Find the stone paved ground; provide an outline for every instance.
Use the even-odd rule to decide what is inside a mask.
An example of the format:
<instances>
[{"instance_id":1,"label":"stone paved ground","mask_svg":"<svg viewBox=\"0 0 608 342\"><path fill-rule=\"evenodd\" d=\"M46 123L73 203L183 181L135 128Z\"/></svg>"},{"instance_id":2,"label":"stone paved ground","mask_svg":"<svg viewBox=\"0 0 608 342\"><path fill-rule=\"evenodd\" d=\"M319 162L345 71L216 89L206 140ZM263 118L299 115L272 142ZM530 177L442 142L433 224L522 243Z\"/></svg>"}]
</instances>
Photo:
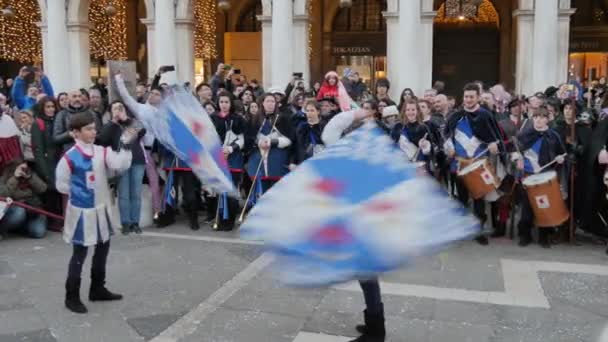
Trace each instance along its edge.
<instances>
[{"instance_id":1,"label":"stone paved ground","mask_svg":"<svg viewBox=\"0 0 608 342\"><path fill-rule=\"evenodd\" d=\"M310 290L283 288L274 281L266 266L272 261L259 245L243 244L236 234L212 232L207 226L198 232L191 232L182 224L163 230L146 230L151 235L118 237L113 240L109 263L109 287L126 295L123 302L96 304L85 302L91 312L87 315L73 315L63 308L63 284L70 250L55 233L40 241L12 238L0 242L0 341L59 341L63 342L98 341L126 342L130 341L297 342L337 342L346 340L337 336L355 337L354 325L362 320L362 296L355 286ZM507 240L498 240L486 248L467 241L437 256L422 260L411 268L383 277L389 341L436 342L535 342L606 342L599 336L608 324L608 259L602 246L555 246L549 251L533 246L522 249ZM85 298L89 283L87 262L82 294ZM504 271L505 263L516 265L516 273Z\"/></svg>"}]
</instances>

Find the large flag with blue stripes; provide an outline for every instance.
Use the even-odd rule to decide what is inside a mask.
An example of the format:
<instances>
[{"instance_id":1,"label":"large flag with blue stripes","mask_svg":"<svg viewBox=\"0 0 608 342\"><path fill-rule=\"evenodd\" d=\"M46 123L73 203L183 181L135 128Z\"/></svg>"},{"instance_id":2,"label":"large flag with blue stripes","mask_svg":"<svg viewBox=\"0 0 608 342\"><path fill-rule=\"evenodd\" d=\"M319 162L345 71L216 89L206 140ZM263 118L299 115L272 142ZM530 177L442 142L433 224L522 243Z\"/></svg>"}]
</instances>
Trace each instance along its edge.
<instances>
[{"instance_id":1,"label":"large flag with blue stripes","mask_svg":"<svg viewBox=\"0 0 608 342\"><path fill-rule=\"evenodd\" d=\"M233 184L226 159L223 153L223 145L208 114L195 97L187 90L179 86L173 86L158 111L158 120L154 121L152 127L155 137L180 160L185 162L203 183L219 193L225 192L236 195L236 190Z\"/></svg>"},{"instance_id":2,"label":"large flag with blue stripes","mask_svg":"<svg viewBox=\"0 0 608 342\"><path fill-rule=\"evenodd\" d=\"M447 195L434 179L422 174L415 165L406 161L388 136L373 123L369 122L305 162L269 190L252 210L240 230L244 238L262 240L277 256L280 277L286 284L298 286L319 286L369 277L398 268L419 256L436 252L450 243L479 234L480 226L478 221Z\"/></svg>"}]
</instances>

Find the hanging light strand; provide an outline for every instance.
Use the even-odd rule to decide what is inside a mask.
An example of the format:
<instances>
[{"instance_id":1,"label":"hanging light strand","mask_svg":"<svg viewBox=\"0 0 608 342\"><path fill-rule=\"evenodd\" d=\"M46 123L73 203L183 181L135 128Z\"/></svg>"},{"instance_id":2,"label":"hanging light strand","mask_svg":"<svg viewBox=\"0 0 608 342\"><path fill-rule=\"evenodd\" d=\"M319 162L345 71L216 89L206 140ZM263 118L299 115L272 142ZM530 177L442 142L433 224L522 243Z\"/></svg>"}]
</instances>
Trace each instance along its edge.
<instances>
[{"instance_id":1,"label":"hanging light strand","mask_svg":"<svg viewBox=\"0 0 608 342\"><path fill-rule=\"evenodd\" d=\"M36 24L41 21L40 10L36 0L12 0L8 1L2 1L0 4L3 5L3 14L0 18L0 59L4 60L39 64L42 60L42 45L41 30ZM9 15L11 10L13 15Z\"/></svg>"},{"instance_id":2,"label":"hanging light strand","mask_svg":"<svg viewBox=\"0 0 608 342\"><path fill-rule=\"evenodd\" d=\"M216 42L216 19L217 9L215 0L195 0L194 10L195 22L195 57L208 60L217 57Z\"/></svg>"},{"instance_id":3,"label":"hanging light strand","mask_svg":"<svg viewBox=\"0 0 608 342\"><path fill-rule=\"evenodd\" d=\"M127 57L127 8L125 0L99 0L95 1L91 1L89 10L90 34L90 49L92 57L97 59L114 60L125 60ZM112 6L115 10L110 12L106 9Z\"/></svg>"}]
</instances>

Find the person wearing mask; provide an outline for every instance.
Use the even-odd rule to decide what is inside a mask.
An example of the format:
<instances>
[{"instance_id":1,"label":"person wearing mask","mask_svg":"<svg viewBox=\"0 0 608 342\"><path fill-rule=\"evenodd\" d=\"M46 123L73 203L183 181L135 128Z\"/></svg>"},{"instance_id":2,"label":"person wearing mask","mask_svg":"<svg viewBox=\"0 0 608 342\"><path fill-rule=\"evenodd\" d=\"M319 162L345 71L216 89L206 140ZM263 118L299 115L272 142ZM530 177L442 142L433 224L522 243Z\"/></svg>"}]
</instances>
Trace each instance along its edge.
<instances>
[{"instance_id":1,"label":"person wearing mask","mask_svg":"<svg viewBox=\"0 0 608 342\"><path fill-rule=\"evenodd\" d=\"M101 120L90 111L89 108L84 105L82 100L85 98L80 90L78 90L69 92L69 103L68 108L63 110L58 113L53 124L53 131L54 143L60 146L63 153L74 145L74 141L68 130L70 118L79 113L90 113L95 117L96 129L101 130L102 124Z\"/></svg>"},{"instance_id":2,"label":"person wearing mask","mask_svg":"<svg viewBox=\"0 0 608 342\"><path fill-rule=\"evenodd\" d=\"M388 93L390 89L390 84L389 80L385 78L380 78L376 83L375 92L375 96L377 101L386 100L390 100L389 94Z\"/></svg>"},{"instance_id":3,"label":"person wearing mask","mask_svg":"<svg viewBox=\"0 0 608 342\"><path fill-rule=\"evenodd\" d=\"M399 103L397 109L400 110L402 109L404 103L409 100L415 97L413 90L410 88L405 88L402 92L400 96Z\"/></svg>"},{"instance_id":4,"label":"person wearing mask","mask_svg":"<svg viewBox=\"0 0 608 342\"><path fill-rule=\"evenodd\" d=\"M384 108L382 111L382 120L385 125L392 131L395 127L395 126L399 124L401 120L399 116L399 112L397 108L397 106L389 106Z\"/></svg>"},{"instance_id":5,"label":"person wearing mask","mask_svg":"<svg viewBox=\"0 0 608 342\"><path fill-rule=\"evenodd\" d=\"M118 185L118 200L123 236L133 232L141 235L142 231L139 226L141 207L141 196L146 160L145 152L142 146L141 140L147 132L139 122L129 117L124 104L120 101L115 101L110 105L110 109L112 117L111 121L104 125L97 139L99 145L105 147L110 147L115 151L119 150L121 143L121 138L125 132L129 136L136 136L128 147L132 154L132 159L131 166L119 176Z\"/></svg>"},{"instance_id":6,"label":"person wearing mask","mask_svg":"<svg viewBox=\"0 0 608 342\"><path fill-rule=\"evenodd\" d=\"M44 209L50 212L58 215L62 215L63 209L61 196L55 188L55 176L54 171L61 156L60 154L61 150L59 146L54 143L53 136L53 128L56 115L58 111L56 103L53 98L48 96L39 101L34 109L35 117L36 117L31 129L32 147L34 158L33 168L36 173L47 185L47 190L43 195ZM49 229L56 231L60 230L62 221L51 219L49 223Z\"/></svg>"},{"instance_id":7,"label":"person wearing mask","mask_svg":"<svg viewBox=\"0 0 608 342\"><path fill-rule=\"evenodd\" d=\"M378 107L378 109L376 115L377 115L376 119L381 119L384 109L391 106L396 106L396 105L392 100L388 99L385 99L377 101Z\"/></svg>"},{"instance_id":8,"label":"person wearing mask","mask_svg":"<svg viewBox=\"0 0 608 342\"><path fill-rule=\"evenodd\" d=\"M37 68L24 67L20 71L18 76L15 80L11 93L11 97L18 109L23 110L31 109L37 102L37 96L39 95L40 91L34 82L39 82L42 88L42 92L46 95L50 96L54 96L53 88L49 79L44 75L43 71Z\"/></svg>"},{"instance_id":9,"label":"person wearing mask","mask_svg":"<svg viewBox=\"0 0 608 342\"><path fill-rule=\"evenodd\" d=\"M21 202L34 207L42 207L42 202L38 196L44 193L47 189L47 184L34 172L29 167L27 163L19 159L15 159L6 165L2 170L0 177L0 196L10 198L15 201ZM0 220L0 236L9 232L20 233L36 239L42 238L46 235L47 227L47 221L46 216L39 214L29 213L23 208L13 205L8 208L4 216Z\"/></svg>"},{"instance_id":10,"label":"person wearing mask","mask_svg":"<svg viewBox=\"0 0 608 342\"><path fill-rule=\"evenodd\" d=\"M130 95L125 85L125 81L120 73L114 75L117 88L123 102L129 110L142 125L146 129L146 134L143 138L146 159L145 168L146 174L152 195L152 204L154 212L154 221L158 227L163 227L173 223L175 219L169 215L165 219L161 218L162 203L160 190L159 177L156 167L155 159L151 156L155 138L152 132L153 122L157 119L156 116L158 109L162 102L162 89L158 87L151 89L146 103L139 103Z\"/></svg>"},{"instance_id":11,"label":"person wearing mask","mask_svg":"<svg viewBox=\"0 0 608 342\"><path fill-rule=\"evenodd\" d=\"M34 162L34 157L32 149L32 145L31 128L34 121L33 115L30 110L21 110L18 114L17 121L16 123L20 133L19 136L20 141L20 145L23 157L26 162Z\"/></svg>"}]
</instances>

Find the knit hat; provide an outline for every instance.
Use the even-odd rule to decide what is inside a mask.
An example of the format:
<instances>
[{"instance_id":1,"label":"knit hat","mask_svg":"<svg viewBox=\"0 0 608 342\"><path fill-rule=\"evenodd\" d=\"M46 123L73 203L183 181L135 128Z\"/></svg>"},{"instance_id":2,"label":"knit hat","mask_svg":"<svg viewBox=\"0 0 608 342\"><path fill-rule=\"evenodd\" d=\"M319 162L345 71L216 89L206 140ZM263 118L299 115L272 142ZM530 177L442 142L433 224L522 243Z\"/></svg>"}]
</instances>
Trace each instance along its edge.
<instances>
[{"instance_id":1,"label":"knit hat","mask_svg":"<svg viewBox=\"0 0 608 342\"><path fill-rule=\"evenodd\" d=\"M393 106L388 106L384 108L382 114L382 118L387 118L387 117L399 115L399 112L396 106L392 105Z\"/></svg>"}]
</instances>

